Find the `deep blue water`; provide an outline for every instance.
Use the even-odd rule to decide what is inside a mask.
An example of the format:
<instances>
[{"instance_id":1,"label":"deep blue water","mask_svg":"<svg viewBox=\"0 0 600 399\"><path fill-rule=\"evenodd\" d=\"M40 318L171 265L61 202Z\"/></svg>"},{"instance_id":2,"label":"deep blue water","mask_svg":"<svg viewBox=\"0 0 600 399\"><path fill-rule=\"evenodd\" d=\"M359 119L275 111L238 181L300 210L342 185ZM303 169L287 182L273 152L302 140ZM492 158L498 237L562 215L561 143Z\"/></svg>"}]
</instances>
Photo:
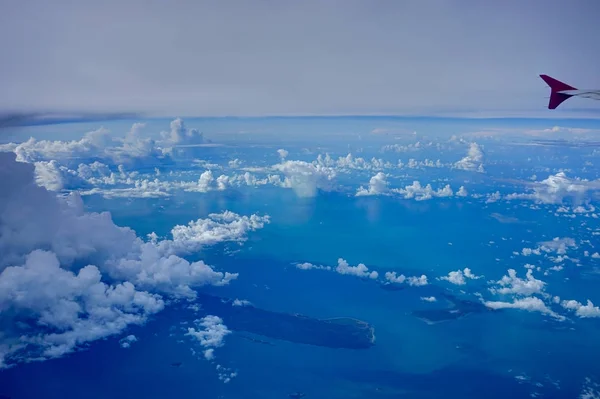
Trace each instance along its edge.
<instances>
[{"instance_id":1,"label":"deep blue water","mask_svg":"<svg viewBox=\"0 0 600 399\"><path fill-rule=\"evenodd\" d=\"M32 397L141 398L285 398L291 391L304 391L307 398L377 397L526 397L535 392L551 397L576 397L586 376L600 375L598 346L593 344L598 329L594 320L577 320L575 324L557 323L535 313L507 310L496 313L477 313L461 319L430 325L411 315L414 310L444 308L445 302L428 303L420 300L420 296L436 295L447 289L466 297L486 290L486 280L498 280L510 266L524 274L523 259L510 257L513 251L541 240L571 233L572 224L525 208L458 199L418 202L379 197L356 198L337 193L322 193L315 198L299 199L289 190L245 190L229 198L210 193L179 204L177 200L136 200L101 202L103 209L111 210L116 224L132 226L141 236L153 231L166 236L172 226L227 209L244 214L270 214L272 222L262 230L251 233L245 245L229 244L209 249L195 256L222 270L241 273L230 286L205 288L203 292L251 301L255 306L274 311L304 314L315 318L350 317L367 321L375 327L376 345L368 350L331 349L268 339L273 346L250 341L235 333L226 338L226 346L216 349L216 363L193 357L189 349L198 345L183 335L181 322L190 322L196 317L188 310L174 306L154 317L146 326L129 329L140 339L128 349L119 348L117 337L90 344L90 349L48 362L24 365L0 372L0 392L15 399ZM431 284L425 287L409 287L400 291L385 291L374 282L320 270L296 270L292 262L335 265L339 256L354 264L361 262L382 273L392 270L410 275L428 274ZM466 266L486 277L459 288L434 278ZM564 276L545 278L554 294L567 297L577 294L561 283ZM239 373L228 385L220 382L214 364L219 363ZM495 212L521 220L524 224L501 223L489 215ZM90 197L87 201L90 211L101 206ZM566 270L584 285L593 284ZM180 368L171 366L171 362L183 362ZM527 382L518 381L515 376L526 376ZM238 248L233 254L225 249Z\"/></svg>"}]
</instances>

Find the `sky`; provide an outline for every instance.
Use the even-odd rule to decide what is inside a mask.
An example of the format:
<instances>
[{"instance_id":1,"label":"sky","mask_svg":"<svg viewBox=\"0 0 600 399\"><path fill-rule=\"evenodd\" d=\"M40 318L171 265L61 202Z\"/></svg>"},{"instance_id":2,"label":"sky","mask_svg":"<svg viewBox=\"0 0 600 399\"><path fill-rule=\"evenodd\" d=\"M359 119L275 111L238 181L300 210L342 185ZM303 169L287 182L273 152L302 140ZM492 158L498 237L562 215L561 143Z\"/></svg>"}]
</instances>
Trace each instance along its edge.
<instances>
[{"instance_id":1,"label":"sky","mask_svg":"<svg viewBox=\"0 0 600 399\"><path fill-rule=\"evenodd\" d=\"M600 113L600 103L584 99L571 99L555 111L546 110L549 91L538 75L544 72L578 88L600 88L599 57L596 43L600 33L597 17L600 7L597 1L516 1L492 2L466 1L302 1L220 1L84 1L1 0L0 47L4 59L0 67L0 112L84 112L107 113L136 112L151 116L235 116L356 114L568 117L573 116L597 117Z\"/></svg>"}]
</instances>

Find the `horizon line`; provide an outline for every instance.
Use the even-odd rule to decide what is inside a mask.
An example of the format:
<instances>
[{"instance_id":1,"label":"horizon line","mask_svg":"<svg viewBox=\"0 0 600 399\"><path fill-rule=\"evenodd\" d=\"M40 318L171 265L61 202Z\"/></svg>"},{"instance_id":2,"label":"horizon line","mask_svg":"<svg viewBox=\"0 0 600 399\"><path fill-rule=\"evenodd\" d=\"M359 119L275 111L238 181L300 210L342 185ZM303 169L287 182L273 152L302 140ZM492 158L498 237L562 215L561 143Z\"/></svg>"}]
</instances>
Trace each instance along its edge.
<instances>
[{"instance_id":1,"label":"horizon line","mask_svg":"<svg viewBox=\"0 0 600 399\"><path fill-rule=\"evenodd\" d=\"M595 122L600 120L600 109L581 109L563 114L552 112L546 116L526 114L522 115L509 113L496 115L485 112L467 112L422 114L368 113L296 114L230 115L185 115L153 114L134 112L108 113L80 112L0 112L0 128L13 127L81 123L104 121L131 120L139 119L146 120L175 119L179 118L184 120L195 119L219 120L272 119L350 119L354 118L361 119L372 118L376 119L439 120L505 120L520 120L535 121L558 120L571 120ZM587 113L580 116L576 113Z\"/></svg>"}]
</instances>

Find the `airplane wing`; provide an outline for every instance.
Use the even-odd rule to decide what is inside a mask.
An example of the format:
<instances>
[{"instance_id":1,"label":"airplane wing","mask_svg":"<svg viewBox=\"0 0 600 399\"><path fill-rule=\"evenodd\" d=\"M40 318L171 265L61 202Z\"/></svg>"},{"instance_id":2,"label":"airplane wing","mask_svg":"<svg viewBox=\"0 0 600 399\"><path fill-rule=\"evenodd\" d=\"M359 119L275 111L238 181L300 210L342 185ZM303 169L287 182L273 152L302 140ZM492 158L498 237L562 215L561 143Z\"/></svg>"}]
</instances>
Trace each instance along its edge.
<instances>
[{"instance_id":1,"label":"airplane wing","mask_svg":"<svg viewBox=\"0 0 600 399\"><path fill-rule=\"evenodd\" d=\"M547 75L542 74L541 77L551 89L551 93L548 108L551 109L555 109L564 101L571 97L579 97L600 100L600 90L579 90L567 84L557 80Z\"/></svg>"},{"instance_id":2,"label":"airplane wing","mask_svg":"<svg viewBox=\"0 0 600 399\"><path fill-rule=\"evenodd\" d=\"M584 98L588 98L598 100L600 100L600 90L564 90L566 91L562 91L558 92L561 94L565 94L571 96L575 96Z\"/></svg>"}]
</instances>

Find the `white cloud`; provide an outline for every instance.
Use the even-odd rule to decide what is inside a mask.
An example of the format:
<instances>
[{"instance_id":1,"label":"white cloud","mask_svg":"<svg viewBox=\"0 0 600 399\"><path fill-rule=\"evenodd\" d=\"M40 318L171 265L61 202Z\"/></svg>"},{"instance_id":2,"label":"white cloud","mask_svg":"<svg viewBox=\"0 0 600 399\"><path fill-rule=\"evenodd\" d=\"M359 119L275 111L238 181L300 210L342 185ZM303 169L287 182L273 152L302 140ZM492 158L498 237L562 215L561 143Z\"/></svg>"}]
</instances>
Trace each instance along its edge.
<instances>
[{"instance_id":1,"label":"white cloud","mask_svg":"<svg viewBox=\"0 0 600 399\"><path fill-rule=\"evenodd\" d=\"M110 144L112 140L105 129L98 129L98 130L86 133L83 138L77 141L52 141L44 140L38 141L32 137L28 140L19 144L9 143L11 144L0 145L0 151L11 151L17 154L17 160L23 162L34 162L44 160L46 161L64 159L68 157L86 158L96 156L104 152L104 148Z\"/></svg>"},{"instance_id":2,"label":"white cloud","mask_svg":"<svg viewBox=\"0 0 600 399\"><path fill-rule=\"evenodd\" d=\"M437 147L435 148L440 149L441 143L434 143L430 141L422 143L424 142L417 141L417 142L404 145L398 144L392 144L383 146L381 149L384 152L392 151L400 153L407 152L413 152L432 147ZM371 133L380 133L375 131L376 129ZM410 134L416 134L416 132Z\"/></svg>"},{"instance_id":3,"label":"white cloud","mask_svg":"<svg viewBox=\"0 0 600 399\"><path fill-rule=\"evenodd\" d=\"M596 318L600 317L600 308L594 305L591 300L588 299L586 305L574 300L564 300L561 302L561 306L569 310L574 311L577 316L581 318Z\"/></svg>"},{"instance_id":4,"label":"white cloud","mask_svg":"<svg viewBox=\"0 0 600 399\"><path fill-rule=\"evenodd\" d=\"M312 264L307 262L303 262L305 263L297 263L295 264L298 269L305 270L317 269L324 270L331 270L331 266L325 266Z\"/></svg>"},{"instance_id":5,"label":"white cloud","mask_svg":"<svg viewBox=\"0 0 600 399\"><path fill-rule=\"evenodd\" d=\"M80 187L86 184L84 180L80 178L77 172L59 164L53 160L48 162L44 161L34 162L35 170L35 178L37 184L51 191L59 191L65 188L75 186Z\"/></svg>"},{"instance_id":6,"label":"white cloud","mask_svg":"<svg viewBox=\"0 0 600 399\"><path fill-rule=\"evenodd\" d=\"M417 159L410 158L406 164L400 159L397 164L397 168L401 169L405 168L412 169L437 168L441 168L448 165L443 164L439 159L435 161L427 159L419 161L415 160Z\"/></svg>"},{"instance_id":7,"label":"white cloud","mask_svg":"<svg viewBox=\"0 0 600 399\"><path fill-rule=\"evenodd\" d=\"M193 192L204 193L212 191L222 191L232 187L249 186L253 187L270 184L277 186L285 186L279 175L269 175L261 179L250 173L226 175L222 174L216 177L212 170L205 170L200 175L197 181L159 180L156 175L150 176L146 175L142 178L135 178L134 172L118 177L112 172L110 178L101 179L91 178L86 181L90 184L111 185L119 184L119 188L101 188L97 187L87 190L80 191L82 196L91 195L102 195L106 198L155 198L171 196L174 191L181 190L187 192Z\"/></svg>"},{"instance_id":8,"label":"white cloud","mask_svg":"<svg viewBox=\"0 0 600 399\"><path fill-rule=\"evenodd\" d=\"M547 253L555 253L559 255L563 255L566 254L569 248L576 248L577 246L574 239L567 237L560 238L556 237L549 241L540 242L538 248L543 251Z\"/></svg>"},{"instance_id":9,"label":"white cloud","mask_svg":"<svg viewBox=\"0 0 600 399\"><path fill-rule=\"evenodd\" d=\"M411 286L423 286L428 285L428 279L426 275L422 275L420 276L412 276L407 278L407 283Z\"/></svg>"},{"instance_id":10,"label":"white cloud","mask_svg":"<svg viewBox=\"0 0 600 399\"><path fill-rule=\"evenodd\" d=\"M397 274L396 272L386 272L385 275L385 279L390 282L392 283L396 283L400 284L405 282L407 277L402 274L398 275Z\"/></svg>"},{"instance_id":11,"label":"white cloud","mask_svg":"<svg viewBox=\"0 0 600 399\"><path fill-rule=\"evenodd\" d=\"M353 275L359 277L367 277L371 279L378 279L378 271L369 271L368 267L362 263L355 266L350 266L346 260L339 258L338 260L338 264L335 270L337 273L342 274Z\"/></svg>"},{"instance_id":12,"label":"white cloud","mask_svg":"<svg viewBox=\"0 0 600 399\"><path fill-rule=\"evenodd\" d=\"M525 310L531 312L539 312L553 317L559 320L565 320L564 316L559 315L546 306L546 304L540 299L536 297L529 296L522 298L516 299L512 302L490 301L484 302L485 306L494 309L516 309Z\"/></svg>"},{"instance_id":13,"label":"white cloud","mask_svg":"<svg viewBox=\"0 0 600 399\"><path fill-rule=\"evenodd\" d=\"M119 343L122 348L128 348L132 345L131 344L138 341L137 337L134 335L129 335L119 340Z\"/></svg>"},{"instance_id":14,"label":"white cloud","mask_svg":"<svg viewBox=\"0 0 600 399\"><path fill-rule=\"evenodd\" d=\"M568 237L559 238L561 237L556 237L548 241L539 242L536 248L524 248L520 251L523 256L540 255L544 254L548 258L556 263L562 262L563 260L570 259L566 254L570 248L577 248L575 240ZM549 256L549 254L553 254L560 255L557 257Z\"/></svg>"},{"instance_id":15,"label":"white cloud","mask_svg":"<svg viewBox=\"0 0 600 399\"><path fill-rule=\"evenodd\" d=\"M214 349L223 346L225 337L231 333L220 317L212 315L208 315L200 320L194 320L197 327L202 327L202 329L188 328L188 332L186 334L198 340L201 346L205 348L204 355L207 360L210 360L214 359Z\"/></svg>"},{"instance_id":16,"label":"white cloud","mask_svg":"<svg viewBox=\"0 0 600 399\"><path fill-rule=\"evenodd\" d=\"M183 254L197 252L200 248L222 242L244 242L247 238L248 233L262 228L271 221L269 216L259 216L255 214L249 216L242 216L230 211L226 211L218 214L209 214L207 218L189 222L187 225L176 225L171 229L172 240L163 240L157 244L160 251L164 254Z\"/></svg>"},{"instance_id":17,"label":"white cloud","mask_svg":"<svg viewBox=\"0 0 600 399\"><path fill-rule=\"evenodd\" d=\"M10 353L23 345L37 353L43 358L59 357L74 350L79 345L119 333L132 324L143 324L148 316L163 309L164 304L160 297L143 291L138 291L130 281L110 286L101 281L102 275L98 267L91 265L83 267L76 273L62 268L56 255L50 251L35 250L26 256L24 264L6 267L0 274L0 312L5 322L13 325L12 329L6 330L1 338L2 345L10 349L3 360L17 361L11 357L25 355ZM12 317L18 317L28 325L21 331L20 323L10 323ZM43 330L36 331L36 325L43 326Z\"/></svg>"},{"instance_id":18,"label":"white cloud","mask_svg":"<svg viewBox=\"0 0 600 399\"><path fill-rule=\"evenodd\" d=\"M356 196L361 196L380 195L388 193L388 183L386 179L386 174L379 172L370 179L368 188L366 189L361 185L357 191Z\"/></svg>"},{"instance_id":19,"label":"white cloud","mask_svg":"<svg viewBox=\"0 0 600 399\"><path fill-rule=\"evenodd\" d=\"M327 152L324 156L319 154L314 164L319 165L323 167L334 168L339 172L346 173L352 170L370 171L374 171L393 168L394 166L391 162L387 162L381 159L378 159L374 157L369 161L361 157L356 157L349 153L344 157L340 157L336 160L331 157Z\"/></svg>"},{"instance_id":20,"label":"white cloud","mask_svg":"<svg viewBox=\"0 0 600 399\"><path fill-rule=\"evenodd\" d=\"M418 201L427 200L431 199L434 197L451 197L453 194L451 187L447 185L437 190L433 190L432 186L428 183L424 188L419 181L414 181L412 185L405 186L405 188L391 189L392 192L400 194L403 198L408 199L414 199Z\"/></svg>"},{"instance_id":21,"label":"white cloud","mask_svg":"<svg viewBox=\"0 0 600 399\"><path fill-rule=\"evenodd\" d=\"M330 190L331 182L337 174L333 168L302 161L286 161L273 166L273 169L281 172L285 175L285 179L283 183L283 187L292 188L299 197L314 197L319 189Z\"/></svg>"},{"instance_id":22,"label":"white cloud","mask_svg":"<svg viewBox=\"0 0 600 399\"><path fill-rule=\"evenodd\" d=\"M108 131L103 128L86 133L80 140L66 141L55 141L30 139L22 143L0 145L0 151L11 151L17 154L17 160L31 163L41 161L65 161L96 158L111 162L115 164L132 162L137 159L146 158L159 158L164 155L151 138L142 138L139 131L145 126L136 122L124 138L111 137Z\"/></svg>"},{"instance_id":23,"label":"white cloud","mask_svg":"<svg viewBox=\"0 0 600 399\"><path fill-rule=\"evenodd\" d=\"M430 302L435 302L437 301L436 297L432 296L428 296L430 297L423 297L419 298L423 301Z\"/></svg>"},{"instance_id":24,"label":"white cloud","mask_svg":"<svg viewBox=\"0 0 600 399\"><path fill-rule=\"evenodd\" d=\"M600 399L600 384L596 383L590 377L586 377L584 385L583 384L582 390L577 399Z\"/></svg>"},{"instance_id":25,"label":"white cloud","mask_svg":"<svg viewBox=\"0 0 600 399\"><path fill-rule=\"evenodd\" d=\"M33 163L33 162L48 161L73 162L73 160L90 159L99 159L107 163L118 164L135 162L141 160L150 160L155 162L168 156L176 156L187 147L208 144L202 133L195 129L189 129L185 127L183 120L177 118L170 123L170 132L161 132L161 140L154 140L142 135L145 124L135 122L124 137L113 137L108 130L102 128L86 133L80 140L63 141L37 140L33 137L26 141L18 144L12 143L0 145L0 152L16 152L18 161Z\"/></svg>"},{"instance_id":26,"label":"white cloud","mask_svg":"<svg viewBox=\"0 0 600 399\"><path fill-rule=\"evenodd\" d=\"M184 122L181 118L177 118L170 123L170 131L161 133L163 140L159 142L160 146L168 149L168 152L172 152L174 147L183 146L193 146L207 143L207 141L202 133L196 129L190 129L186 128Z\"/></svg>"},{"instance_id":27,"label":"white cloud","mask_svg":"<svg viewBox=\"0 0 600 399\"><path fill-rule=\"evenodd\" d=\"M495 294L513 294L527 296L534 294L540 294L544 289L546 283L533 277L533 269L528 269L526 273L526 278L524 279L517 277L517 272L513 269L508 269L508 275L503 276L502 279L496 282L497 287L490 288L490 291Z\"/></svg>"},{"instance_id":28,"label":"white cloud","mask_svg":"<svg viewBox=\"0 0 600 399\"><path fill-rule=\"evenodd\" d=\"M209 348L209 349L204 350L203 354L204 354L205 359L211 361L209 360L214 360L215 356L214 354L214 350L213 348Z\"/></svg>"},{"instance_id":29,"label":"white cloud","mask_svg":"<svg viewBox=\"0 0 600 399\"><path fill-rule=\"evenodd\" d=\"M459 190L457 191L455 195L459 197L464 197L468 196L468 193L465 187L464 186L460 186Z\"/></svg>"},{"instance_id":30,"label":"white cloud","mask_svg":"<svg viewBox=\"0 0 600 399\"><path fill-rule=\"evenodd\" d=\"M526 184L532 188L533 192L528 194L521 194L515 193L507 196L506 200L519 199L529 199L540 203L553 204L560 204L566 199L570 199L576 204L584 202L588 200L588 194L600 190L600 180L588 180L577 178L569 178L565 172L558 172L544 180Z\"/></svg>"},{"instance_id":31,"label":"white cloud","mask_svg":"<svg viewBox=\"0 0 600 399\"><path fill-rule=\"evenodd\" d=\"M537 255L541 255L541 250L538 248L533 249L531 248L523 248L521 252L522 255L525 256L529 256L533 254Z\"/></svg>"},{"instance_id":32,"label":"white cloud","mask_svg":"<svg viewBox=\"0 0 600 399\"><path fill-rule=\"evenodd\" d=\"M228 163L228 165L229 167L235 169L240 167L242 163L242 161L236 158L237 159L231 160Z\"/></svg>"},{"instance_id":33,"label":"white cloud","mask_svg":"<svg viewBox=\"0 0 600 399\"><path fill-rule=\"evenodd\" d=\"M385 279L391 283L401 284L405 282L411 286L423 286L428 284L428 279L426 275L406 277L405 275L401 274L399 275L395 272L385 272Z\"/></svg>"},{"instance_id":34,"label":"white cloud","mask_svg":"<svg viewBox=\"0 0 600 399\"><path fill-rule=\"evenodd\" d=\"M76 194L61 198L34 183L34 165L15 161L15 153L0 153L0 179L3 185L0 204L0 318L21 316L33 324L42 324L49 328L40 335L29 336L30 331L7 331L0 338L0 352L5 354L0 364L14 363L15 351L25 349L26 353L19 354L21 360L28 360L36 347L41 349L43 357L59 356L73 350L81 344L122 332L128 325L143 323L149 315L162 309L164 303L158 294L169 294L195 297L194 287L210 284L223 286L238 275L217 271L202 261L189 262L179 256L219 242L243 242L248 232L260 228L268 222L268 218L254 215L247 217L228 212L213 214L184 226L177 226L172 230L172 240L159 240L154 234L148 242L138 237L132 229L115 225L109 212L93 213L85 212L81 198Z\"/></svg>"},{"instance_id":35,"label":"white cloud","mask_svg":"<svg viewBox=\"0 0 600 399\"><path fill-rule=\"evenodd\" d=\"M450 197L454 195L453 191L449 185L447 185L442 188L435 190L432 187L430 183L423 187L419 181L414 181L412 185L405 186L404 188L399 188L389 189L389 183L386 176L383 172L379 172L370 179L368 188L361 186L357 189L356 196L370 196L379 195L398 194L407 199L414 199L418 201L427 200L437 197ZM455 195L466 196L466 191L463 186L461 191Z\"/></svg>"},{"instance_id":36,"label":"white cloud","mask_svg":"<svg viewBox=\"0 0 600 399\"><path fill-rule=\"evenodd\" d=\"M441 280L445 280L453 284L458 285L465 285L466 283L465 278L470 279L478 279L483 276L477 276L473 274L469 268L465 268L464 270L460 270L454 271L449 272L448 276L440 277Z\"/></svg>"},{"instance_id":37,"label":"white cloud","mask_svg":"<svg viewBox=\"0 0 600 399\"><path fill-rule=\"evenodd\" d=\"M295 263L295 265L298 269L305 270L321 270L334 271L339 274L346 275L351 275L363 278L369 278L375 280L379 277L378 271L370 271L368 267L365 264L361 263L355 266L351 266L347 261L342 258L338 258L338 262L336 267L317 265L310 263L306 262L302 263Z\"/></svg>"},{"instance_id":38,"label":"white cloud","mask_svg":"<svg viewBox=\"0 0 600 399\"><path fill-rule=\"evenodd\" d=\"M232 306L238 306L240 307L245 306L250 306L251 304L251 302L247 300L241 300L236 298L232 303Z\"/></svg>"},{"instance_id":39,"label":"white cloud","mask_svg":"<svg viewBox=\"0 0 600 399\"><path fill-rule=\"evenodd\" d=\"M496 192L489 194L487 194L486 203L493 203L499 201L502 197L499 191L496 191Z\"/></svg>"},{"instance_id":40,"label":"white cloud","mask_svg":"<svg viewBox=\"0 0 600 399\"><path fill-rule=\"evenodd\" d=\"M286 159L289 154L289 152L287 150L283 149L278 149L277 152L280 157L282 161Z\"/></svg>"},{"instance_id":41,"label":"white cloud","mask_svg":"<svg viewBox=\"0 0 600 399\"><path fill-rule=\"evenodd\" d=\"M484 172L483 161L484 155L481 146L474 142L470 144L467 155L463 158L454 164L454 168L463 170L480 172Z\"/></svg>"},{"instance_id":42,"label":"white cloud","mask_svg":"<svg viewBox=\"0 0 600 399\"><path fill-rule=\"evenodd\" d=\"M230 382L233 377L234 379L237 375L237 372L230 371L232 370L224 367L220 365L216 365L216 369L218 372L218 376L219 380L226 384ZM210 349L205 351L205 358L208 351L212 351L212 349ZM211 356L211 360L213 358L212 354Z\"/></svg>"}]
</instances>

